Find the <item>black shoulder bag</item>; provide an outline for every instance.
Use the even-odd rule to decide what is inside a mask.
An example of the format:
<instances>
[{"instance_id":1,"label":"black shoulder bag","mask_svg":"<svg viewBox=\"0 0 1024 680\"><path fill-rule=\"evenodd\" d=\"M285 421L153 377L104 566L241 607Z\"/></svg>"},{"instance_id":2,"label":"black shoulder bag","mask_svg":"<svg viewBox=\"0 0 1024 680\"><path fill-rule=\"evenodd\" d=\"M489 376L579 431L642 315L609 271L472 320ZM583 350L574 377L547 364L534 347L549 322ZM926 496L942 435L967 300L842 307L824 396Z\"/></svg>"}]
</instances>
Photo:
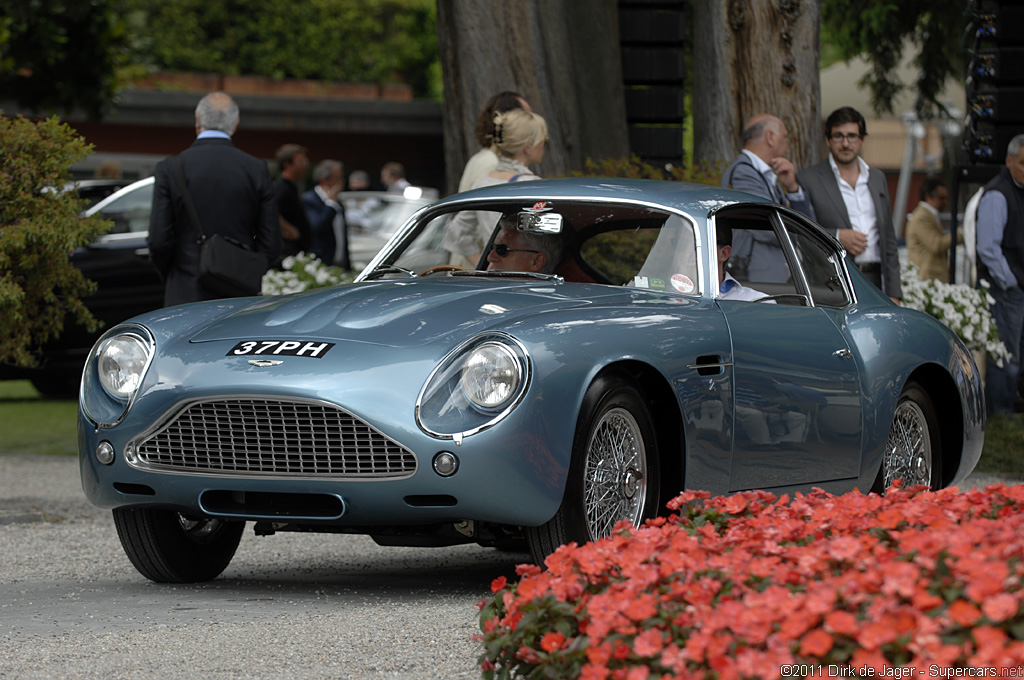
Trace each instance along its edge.
<instances>
[{"instance_id":1,"label":"black shoulder bag","mask_svg":"<svg viewBox=\"0 0 1024 680\"><path fill-rule=\"evenodd\" d=\"M262 287L262 278L269 266L267 257L234 239L225 237L216 233L208 237L204 233L185 178L180 156L175 156L172 161L175 180L182 195L195 229L199 248L199 258L197 280L200 285L216 293L230 297L259 295Z\"/></svg>"}]
</instances>

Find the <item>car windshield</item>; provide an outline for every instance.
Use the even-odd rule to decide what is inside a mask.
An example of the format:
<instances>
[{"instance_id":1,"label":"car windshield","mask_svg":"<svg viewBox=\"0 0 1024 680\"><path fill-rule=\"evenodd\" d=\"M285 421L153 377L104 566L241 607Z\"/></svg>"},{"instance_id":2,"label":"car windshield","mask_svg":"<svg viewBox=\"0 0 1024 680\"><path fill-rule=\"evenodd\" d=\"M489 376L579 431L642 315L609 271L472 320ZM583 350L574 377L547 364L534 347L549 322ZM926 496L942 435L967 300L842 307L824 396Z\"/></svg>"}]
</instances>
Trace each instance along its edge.
<instances>
[{"instance_id":1,"label":"car windshield","mask_svg":"<svg viewBox=\"0 0 1024 680\"><path fill-rule=\"evenodd\" d=\"M561 203L541 201L527 205L481 204L473 209L428 213L393 242L391 250L363 278L396 278L437 270L466 269L506 276L511 271L558 275L567 281L637 287L698 295L698 259L694 224L690 219L662 210L629 204L570 201Z\"/></svg>"}]
</instances>

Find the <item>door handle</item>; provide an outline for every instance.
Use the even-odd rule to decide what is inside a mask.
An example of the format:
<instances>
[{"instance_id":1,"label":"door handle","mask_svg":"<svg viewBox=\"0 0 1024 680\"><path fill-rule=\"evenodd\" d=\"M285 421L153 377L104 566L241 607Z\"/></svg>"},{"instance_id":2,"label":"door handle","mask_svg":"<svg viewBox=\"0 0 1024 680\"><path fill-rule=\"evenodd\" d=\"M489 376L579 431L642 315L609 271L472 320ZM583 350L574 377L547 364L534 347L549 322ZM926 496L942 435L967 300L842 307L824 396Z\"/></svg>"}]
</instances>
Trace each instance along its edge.
<instances>
[{"instance_id":1,"label":"door handle","mask_svg":"<svg viewBox=\"0 0 1024 680\"><path fill-rule=\"evenodd\" d=\"M833 352L833 356L840 358L847 359L852 359L852 353L848 348L843 348Z\"/></svg>"}]
</instances>

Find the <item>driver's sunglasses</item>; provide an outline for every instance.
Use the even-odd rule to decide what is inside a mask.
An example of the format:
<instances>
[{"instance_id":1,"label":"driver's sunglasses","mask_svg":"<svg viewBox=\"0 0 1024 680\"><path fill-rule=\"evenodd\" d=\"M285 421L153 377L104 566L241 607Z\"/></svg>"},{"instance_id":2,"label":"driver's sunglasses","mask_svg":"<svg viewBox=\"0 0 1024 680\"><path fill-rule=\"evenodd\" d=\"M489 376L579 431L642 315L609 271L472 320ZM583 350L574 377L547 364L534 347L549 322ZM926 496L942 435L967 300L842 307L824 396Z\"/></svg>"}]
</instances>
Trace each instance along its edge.
<instances>
[{"instance_id":1,"label":"driver's sunglasses","mask_svg":"<svg viewBox=\"0 0 1024 680\"><path fill-rule=\"evenodd\" d=\"M541 251L537 250L509 248L505 243L495 243L492 248L496 255L502 258L513 252L519 252L540 253Z\"/></svg>"}]
</instances>

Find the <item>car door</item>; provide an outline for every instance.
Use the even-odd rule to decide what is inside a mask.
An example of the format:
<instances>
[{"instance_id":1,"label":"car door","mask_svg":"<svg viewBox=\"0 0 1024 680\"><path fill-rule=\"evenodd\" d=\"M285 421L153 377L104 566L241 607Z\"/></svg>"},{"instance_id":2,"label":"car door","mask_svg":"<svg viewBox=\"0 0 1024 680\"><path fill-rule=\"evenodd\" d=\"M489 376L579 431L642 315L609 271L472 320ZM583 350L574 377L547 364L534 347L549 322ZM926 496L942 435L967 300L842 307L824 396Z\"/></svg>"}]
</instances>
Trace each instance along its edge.
<instances>
[{"instance_id":1,"label":"car door","mask_svg":"<svg viewBox=\"0 0 1024 680\"><path fill-rule=\"evenodd\" d=\"M859 476L861 449L861 407L859 373L850 346L834 320L836 310L852 302L836 250L811 230L789 218L784 221L771 209L747 207L739 210L724 210L715 215L715 223L755 232L763 243L770 234L777 238L777 257L791 272L784 282L779 280L777 268L748 267L750 271L772 271L770 281L742 280L743 284L776 297L762 301L718 300L729 326L733 351L734 420L730 491L817 483Z\"/></svg>"}]
</instances>

